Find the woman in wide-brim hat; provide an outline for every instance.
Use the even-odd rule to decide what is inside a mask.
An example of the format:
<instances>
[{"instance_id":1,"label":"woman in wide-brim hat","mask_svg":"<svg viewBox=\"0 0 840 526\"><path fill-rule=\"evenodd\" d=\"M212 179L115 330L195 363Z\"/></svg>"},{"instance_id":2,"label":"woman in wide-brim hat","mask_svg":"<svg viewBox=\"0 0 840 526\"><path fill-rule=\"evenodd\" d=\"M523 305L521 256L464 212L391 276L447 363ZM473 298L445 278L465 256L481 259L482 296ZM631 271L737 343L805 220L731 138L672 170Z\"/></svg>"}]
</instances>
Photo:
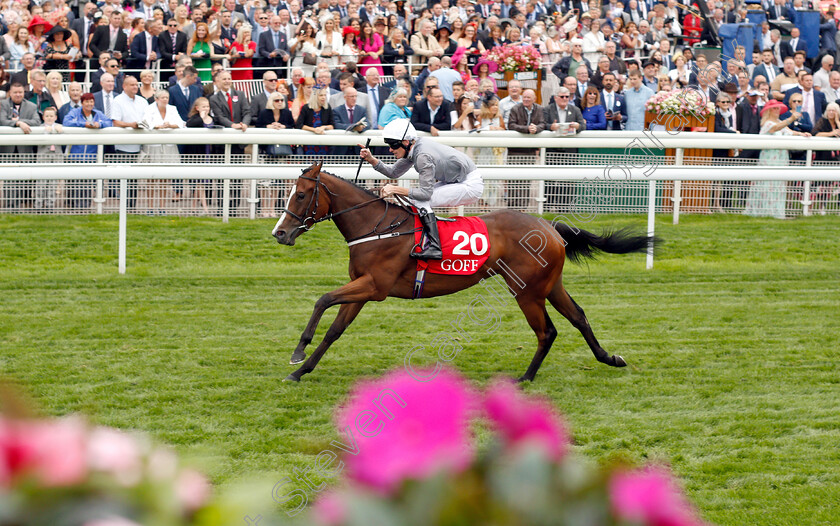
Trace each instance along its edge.
<instances>
[{"instance_id":1,"label":"woman in wide-brim hat","mask_svg":"<svg viewBox=\"0 0 840 526\"><path fill-rule=\"evenodd\" d=\"M30 39L37 51L43 43L46 35L54 26L41 17L36 15L31 20L28 25L28 30L30 34Z\"/></svg>"},{"instance_id":2,"label":"woman in wide-brim hat","mask_svg":"<svg viewBox=\"0 0 840 526\"><path fill-rule=\"evenodd\" d=\"M447 23L443 23L441 26L434 30L434 35L441 47L444 51L444 55L449 56L453 55L457 49L457 42L451 38L452 32L451 26Z\"/></svg>"},{"instance_id":3,"label":"woman in wide-brim hat","mask_svg":"<svg viewBox=\"0 0 840 526\"><path fill-rule=\"evenodd\" d=\"M489 74L496 72L498 69L498 64L486 58L481 58L472 69L474 76L480 84L482 80L487 79L491 81L493 85L493 92L496 93L497 89L496 80Z\"/></svg>"},{"instance_id":4,"label":"woman in wide-brim hat","mask_svg":"<svg viewBox=\"0 0 840 526\"><path fill-rule=\"evenodd\" d=\"M70 74L69 72L71 56L71 48L70 41L72 34L69 30L60 26L55 26L45 35L46 45L44 53L45 59L44 68L46 71L61 70L62 79L65 83L70 80Z\"/></svg>"},{"instance_id":5,"label":"woman in wide-brim hat","mask_svg":"<svg viewBox=\"0 0 840 526\"><path fill-rule=\"evenodd\" d=\"M747 197L744 214L755 216L768 216L781 219L785 219L786 181L756 181L751 184ZM770 100L760 111L761 123L760 134L767 135L788 136L792 135L809 136L809 134L793 131L787 127L802 115L794 110L788 119L780 120L780 115L788 110L786 105L776 100ZM789 162L789 151L784 149L775 150L760 150L758 165L763 166L787 166Z\"/></svg>"}]
</instances>

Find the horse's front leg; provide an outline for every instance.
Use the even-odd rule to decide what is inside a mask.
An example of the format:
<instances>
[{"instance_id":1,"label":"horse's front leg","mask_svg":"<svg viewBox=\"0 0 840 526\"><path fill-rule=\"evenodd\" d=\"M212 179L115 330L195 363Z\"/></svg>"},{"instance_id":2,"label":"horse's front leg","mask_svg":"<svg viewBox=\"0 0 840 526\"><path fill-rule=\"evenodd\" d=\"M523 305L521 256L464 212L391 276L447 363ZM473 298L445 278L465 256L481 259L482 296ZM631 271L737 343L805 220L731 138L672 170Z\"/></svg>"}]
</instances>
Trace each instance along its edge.
<instances>
[{"instance_id":1,"label":"horse's front leg","mask_svg":"<svg viewBox=\"0 0 840 526\"><path fill-rule=\"evenodd\" d=\"M322 296L315 304L312 316L302 334L298 345L294 351L290 361L292 365L303 362L306 358L305 348L311 342L321 318L326 310L333 305L360 302L364 303L375 296L376 288L374 281L369 275L364 275L341 287Z\"/></svg>"},{"instance_id":2,"label":"horse's front leg","mask_svg":"<svg viewBox=\"0 0 840 526\"><path fill-rule=\"evenodd\" d=\"M303 375L312 372L330 345L342 335L347 326L349 326L364 306L366 302L359 302L355 303L346 303L341 305L336 318L326 333L324 338L317 348L305 363L297 370L287 376L286 381L299 381Z\"/></svg>"}]
</instances>

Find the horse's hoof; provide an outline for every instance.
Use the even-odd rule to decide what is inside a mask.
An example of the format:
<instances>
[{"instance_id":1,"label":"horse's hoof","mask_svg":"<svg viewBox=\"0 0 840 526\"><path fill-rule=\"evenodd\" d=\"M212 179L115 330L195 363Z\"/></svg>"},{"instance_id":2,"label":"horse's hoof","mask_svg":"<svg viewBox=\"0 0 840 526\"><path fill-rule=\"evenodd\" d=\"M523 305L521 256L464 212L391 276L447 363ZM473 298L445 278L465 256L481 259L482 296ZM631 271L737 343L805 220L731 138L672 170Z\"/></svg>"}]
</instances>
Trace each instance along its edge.
<instances>
[{"instance_id":1,"label":"horse's hoof","mask_svg":"<svg viewBox=\"0 0 840 526\"><path fill-rule=\"evenodd\" d=\"M294 365L299 364L305 361L306 357L306 353L302 353L300 354L293 354L290 360L290 365Z\"/></svg>"},{"instance_id":2,"label":"horse's hoof","mask_svg":"<svg viewBox=\"0 0 840 526\"><path fill-rule=\"evenodd\" d=\"M627 366L627 364L625 360L620 356L616 354L613 358L613 366L618 367L623 367Z\"/></svg>"},{"instance_id":3,"label":"horse's hoof","mask_svg":"<svg viewBox=\"0 0 840 526\"><path fill-rule=\"evenodd\" d=\"M532 382L533 380L524 375L523 375L516 380L517 383Z\"/></svg>"},{"instance_id":4,"label":"horse's hoof","mask_svg":"<svg viewBox=\"0 0 840 526\"><path fill-rule=\"evenodd\" d=\"M296 377L292 374L290 374L282 381L287 382L300 382L300 379Z\"/></svg>"}]
</instances>

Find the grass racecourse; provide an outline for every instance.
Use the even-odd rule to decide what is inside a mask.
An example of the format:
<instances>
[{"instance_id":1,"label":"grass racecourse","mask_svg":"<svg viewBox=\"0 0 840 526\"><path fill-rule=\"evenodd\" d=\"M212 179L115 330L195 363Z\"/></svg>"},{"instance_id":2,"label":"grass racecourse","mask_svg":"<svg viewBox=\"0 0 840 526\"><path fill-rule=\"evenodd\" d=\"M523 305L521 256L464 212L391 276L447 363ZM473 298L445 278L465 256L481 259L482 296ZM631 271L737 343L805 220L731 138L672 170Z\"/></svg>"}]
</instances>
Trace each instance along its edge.
<instances>
[{"instance_id":1,"label":"grass racecourse","mask_svg":"<svg viewBox=\"0 0 840 526\"><path fill-rule=\"evenodd\" d=\"M324 223L300 238L295 247L279 246L269 235L274 220L220 222L215 219L129 217L127 276L117 274L117 216L45 217L2 216L0 228L0 374L23 385L46 413L57 416L80 411L96 423L145 431L189 457L205 458L205 471L222 486L246 474L261 473L274 480L311 465L315 455L338 436L330 418L355 380L402 366L405 353L416 344L428 344L481 290L475 288L450 297L415 302L393 299L369 306L300 385L280 382L293 369L287 362L318 296L347 282L347 250L334 225ZM644 255L605 256L585 267L566 264L565 282L607 351L624 355L630 367L616 370L597 363L579 334L556 311L550 311L560 334L534 383L523 389L547 396L568 419L578 452L594 460L620 459L669 462L706 520L719 525L830 525L840 520L840 217L817 217L784 221L728 216L683 216L678 227L660 215L656 231L666 242L658 252L654 270L646 272ZM454 361L457 370L481 385L496 375L521 375L533 355L536 340L514 304L502 309L501 327L492 335L479 330ZM643 216L599 217L585 228L597 231L606 226L646 226ZM336 310L325 315L315 339L319 342Z\"/></svg>"}]
</instances>

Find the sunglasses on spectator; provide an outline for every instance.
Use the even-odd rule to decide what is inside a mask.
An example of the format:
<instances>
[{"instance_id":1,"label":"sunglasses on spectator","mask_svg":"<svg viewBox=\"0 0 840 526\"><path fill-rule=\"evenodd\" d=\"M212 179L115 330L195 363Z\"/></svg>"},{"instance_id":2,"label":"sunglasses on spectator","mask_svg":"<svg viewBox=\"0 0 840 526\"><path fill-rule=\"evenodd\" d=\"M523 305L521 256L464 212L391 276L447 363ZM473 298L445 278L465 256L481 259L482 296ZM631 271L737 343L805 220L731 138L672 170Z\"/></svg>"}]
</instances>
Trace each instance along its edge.
<instances>
[{"instance_id":1,"label":"sunglasses on spectator","mask_svg":"<svg viewBox=\"0 0 840 526\"><path fill-rule=\"evenodd\" d=\"M268 82L275 82L279 79L275 78L271 78L267 79L264 79Z\"/></svg>"},{"instance_id":2,"label":"sunglasses on spectator","mask_svg":"<svg viewBox=\"0 0 840 526\"><path fill-rule=\"evenodd\" d=\"M568 95L557 95L557 97L563 99L567 99L571 97Z\"/></svg>"}]
</instances>

